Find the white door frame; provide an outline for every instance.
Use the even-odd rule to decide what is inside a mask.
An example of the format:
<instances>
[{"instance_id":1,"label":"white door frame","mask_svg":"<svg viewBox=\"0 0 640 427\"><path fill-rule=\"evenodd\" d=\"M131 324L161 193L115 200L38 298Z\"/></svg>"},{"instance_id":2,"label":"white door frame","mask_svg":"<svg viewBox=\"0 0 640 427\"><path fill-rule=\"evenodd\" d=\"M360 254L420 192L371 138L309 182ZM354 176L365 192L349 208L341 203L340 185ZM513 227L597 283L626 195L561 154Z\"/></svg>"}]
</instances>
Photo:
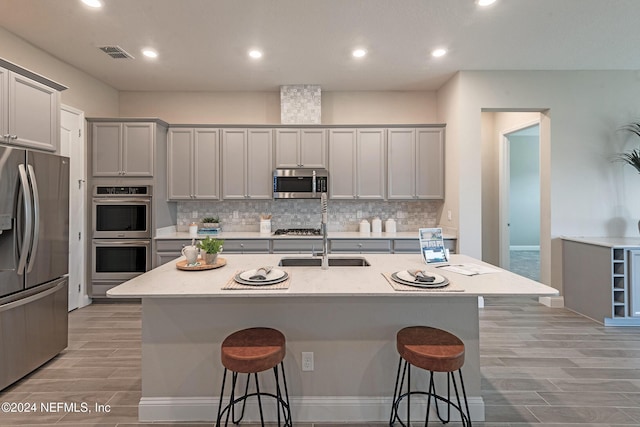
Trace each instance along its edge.
<instances>
[{"instance_id":1,"label":"white door frame","mask_svg":"<svg viewBox=\"0 0 640 427\"><path fill-rule=\"evenodd\" d=\"M513 128L503 130L500 134L499 169L499 243L500 267L508 270L510 266L510 214L509 210L510 200L510 144L508 136L513 133L536 125L540 126L541 120L537 119L532 121L522 123ZM539 150L542 147L539 141Z\"/></svg>"},{"instance_id":2,"label":"white door frame","mask_svg":"<svg viewBox=\"0 0 640 427\"><path fill-rule=\"evenodd\" d=\"M83 111L61 104L61 135L60 154L70 157L71 171L70 187L69 262L69 298L68 307L69 311L88 305L92 302L87 295L86 278L86 238L85 234L86 208L86 167L85 116ZM66 140L62 138L64 130L71 131L71 136ZM69 129L64 128L66 115L69 119Z\"/></svg>"}]
</instances>

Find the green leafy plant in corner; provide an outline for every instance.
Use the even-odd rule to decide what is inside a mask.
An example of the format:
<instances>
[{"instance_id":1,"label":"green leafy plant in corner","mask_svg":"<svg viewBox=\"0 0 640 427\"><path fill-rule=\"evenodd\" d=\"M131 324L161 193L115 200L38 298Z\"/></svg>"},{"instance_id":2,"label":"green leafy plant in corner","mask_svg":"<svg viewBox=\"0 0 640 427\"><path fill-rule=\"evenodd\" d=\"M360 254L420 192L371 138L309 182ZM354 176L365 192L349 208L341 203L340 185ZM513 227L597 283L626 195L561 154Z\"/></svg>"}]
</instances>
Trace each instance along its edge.
<instances>
[{"instance_id":1,"label":"green leafy plant in corner","mask_svg":"<svg viewBox=\"0 0 640 427\"><path fill-rule=\"evenodd\" d=\"M615 160L624 162L632 166L640 173L640 148L636 148L632 150L622 153L620 153L615 156ZM627 131L632 133L639 137L640 137L640 123L631 123L621 128L621 130Z\"/></svg>"},{"instance_id":2,"label":"green leafy plant in corner","mask_svg":"<svg viewBox=\"0 0 640 427\"><path fill-rule=\"evenodd\" d=\"M206 238L198 242L197 245L198 247L207 253L212 254L222 252L224 240L218 239L213 239L208 235Z\"/></svg>"}]
</instances>

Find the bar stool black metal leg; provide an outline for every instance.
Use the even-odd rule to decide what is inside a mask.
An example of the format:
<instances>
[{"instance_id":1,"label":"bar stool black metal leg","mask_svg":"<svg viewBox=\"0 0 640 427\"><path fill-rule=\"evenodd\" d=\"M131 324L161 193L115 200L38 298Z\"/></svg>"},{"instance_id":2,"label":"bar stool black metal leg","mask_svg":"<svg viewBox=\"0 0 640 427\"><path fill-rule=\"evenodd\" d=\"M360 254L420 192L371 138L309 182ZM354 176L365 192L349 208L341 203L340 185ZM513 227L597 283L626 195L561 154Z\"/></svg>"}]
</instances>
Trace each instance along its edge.
<instances>
[{"instance_id":1,"label":"bar stool black metal leg","mask_svg":"<svg viewBox=\"0 0 640 427\"><path fill-rule=\"evenodd\" d=\"M292 426L292 422L291 409L289 399L287 384L283 361L280 364L281 368L281 372L283 380L284 386L285 394L287 409L286 413L287 415L287 420L285 421L285 425Z\"/></svg>"},{"instance_id":2,"label":"bar stool black metal leg","mask_svg":"<svg viewBox=\"0 0 640 427\"><path fill-rule=\"evenodd\" d=\"M391 426L394 424L395 416L396 399L398 395L398 391L397 389L400 377L400 372L402 364L402 359L400 356L399 360L397 372L396 379L394 387L394 394L393 396L391 410L390 414L389 425Z\"/></svg>"},{"instance_id":3,"label":"bar stool black metal leg","mask_svg":"<svg viewBox=\"0 0 640 427\"><path fill-rule=\"evenodd\" d=\"M435 394L435 387L433 379L433 372L430 371L429 386L428 392L427 395L427 406L425 420L425 427L427 427L429 421L430 411L431 397L436 395ZM434 399L436 408L436 412L438 412L438 404L437 399ZM438 415L439 417L439 412Z\"/></svg>"},{"instance_id":4,"label":"bar stool black metal leg","mask_svg":"<svg viewBox=\"0 0 640 427\"><path fill-rule=\"evenodd\" d=\"M261 424L262 427L264 427L264 420L262 407L261 400L261 395L258 382L257 373L254 374L255 377L256 387L256 392L258 400L259 409Z\"/></svg>"},{"instance_id":5,"label":"bar stool black metal leg","mask_svg":"<svg viewBox=\"0 0 640 427\"><path fill-rule=\"evenodd\" d=\"M462 369L458 369L458 375L460 378L460 386L462 389L462 396L464 399L464 404L465 408L467 411L467 426L471 427L471 413L469 410L469 403L467 400L467 393L465 389L464 388L464 381L462 378ZM455 379L452 372L451 377ZM460 407L460 412L462 412L462 407Z\"/></svg>"},{"instance_id":6,"label":"bar stool black metal leg","mask_svg":"<svg viewBox=\"0 0 640 427\"><path fill-rule=\"evenodd\" d=\"M410 411L410 407L411 387L410 389L411 381L411 366L408 362L404 362L407 363L407 423L407 427L411 427L411 422L410 420L411 416Z\"/></svg>"},{"instance_id":7,"label":"bar stool black metal leg","mask_svg":"<svg viewBox=\"0 0 640 427\"><path fill-rule=\"evenodd\" d=\"M236 421L235 416L235 403L232 407L232 420L234 424L238 424L243 419L246 405L246 401L247 399L249 386L251 377L250 374L247 374L247 378L244 395L243 402L243 404L240 416ZM236 376L237 378L237 373Z\"/></svg>"},{"instance_id":8,"label":"bar stool black metal leg","mask_svg":"<svg viewBox=\"0 0 640 427\"><path fill-rule=\"evenodd\" d=\"M402 400L403 396L407 396L410 391L410 385L407 386L407 394L402 394L402 389L404 385L405 377L406 376L410 366L407 361L401 358L400 356L399 361L398 370L396 380L396 385L394 388L394 399L392 403L392 409L390 419L390 426L393 426L396 420L404 427L407 427L402 421L398 413L401 400ZM402 375L400 373L402 367ZM409 399L407 402L409 403Z\"/></svg>"},{"instance_id":9,"label":"bar stool black metal leg","mask_svg":"<svg viewBox=\"0 0 640 427\"><path fill-rule=\"evenodd\" d=\"M216 427L220 427L220 420L222 412L222 405L224 393L225 384L226 380L227 371L226 367L224 370L222 384L220 395L219 403L218 412L216 420Z\"/></svg>"}]
</instances>

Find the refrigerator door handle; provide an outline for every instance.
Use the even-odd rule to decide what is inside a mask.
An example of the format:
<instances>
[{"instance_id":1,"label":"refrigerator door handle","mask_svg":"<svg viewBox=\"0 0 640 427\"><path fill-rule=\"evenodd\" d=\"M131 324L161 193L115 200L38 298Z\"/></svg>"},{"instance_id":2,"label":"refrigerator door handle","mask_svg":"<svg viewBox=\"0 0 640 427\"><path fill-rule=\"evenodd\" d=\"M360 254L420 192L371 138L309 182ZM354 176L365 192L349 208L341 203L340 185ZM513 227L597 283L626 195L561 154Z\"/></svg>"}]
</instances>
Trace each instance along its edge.
<instances>
[{"instance_id":1,"label":"refrigerator door handle","mask_svg":"<svg viewBox=\"0 0 640 427\"><path fill-rule=\"evenodd\" d=\"M24 164L20 164L18 167L20 182L22 189L22 193L24 206L25 226L24 234L21 247L20 248L20 253L17 271L17 275L23 275L29 253L28 245L30 245L33 225L32 224L32 204L31 193L29 188L26 170Z\"/></svg>"},{"instance_id":2,"label":"refrigerator door handle","mask_svg":"<svg viewBox=\"0 0 640 427\"><path fill-rule=\"evenodd\" d=\"M27 167L30 185L31 184L33 199L33 216L34 220L33 225L33 238L28 261L27 273L31 272L34 264L34 260L37 250L39 240L40 228L40 203L37 182L33 167L30 163Z\"/></svg>"}]
</instances>

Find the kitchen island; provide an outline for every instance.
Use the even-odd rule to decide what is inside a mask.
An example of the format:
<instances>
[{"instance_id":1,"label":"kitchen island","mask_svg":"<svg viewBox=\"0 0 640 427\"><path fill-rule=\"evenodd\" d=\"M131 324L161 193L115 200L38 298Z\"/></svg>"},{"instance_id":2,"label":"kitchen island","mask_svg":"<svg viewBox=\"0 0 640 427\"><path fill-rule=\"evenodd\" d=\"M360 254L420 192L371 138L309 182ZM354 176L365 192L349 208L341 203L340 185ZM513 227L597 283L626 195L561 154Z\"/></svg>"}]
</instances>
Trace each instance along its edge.
<instances>
[{"instance_id":1,"label":"kitchen island","mask_svg":"<svg viewBox=\"0 0 640 427\"><path fill-rule=\"evenodd\" d=\"M282 255L223 255L228 264L222 268L205 271L180 271L170 262L108 291L108 296L114 298L142 298L142 396L139 406L140 421L172 420L176 421L215 420L223 367L220 361L220 343L229 333L246 327L263 326L279 329L287 338L286 372L295 422L332 421L387 421L392 396L398 357L395 347L395 333L407 325L427 325L445 329L459 336L466 345L466 356L463 371L472 420L484 420L484 405L480 391L479 327L477 296L516 295L547 296L558 295L555 289L500 269L493 273L469 276L427 268L448 278L452 285L442 290L395 291L382 274L425 266L419 255L365 254L369 267L330 267L327 271L316 267L283 267L291 275L289 289L266 289L258 287L247 290L222 290L236 272L266 265L277 265ZM302 371L301 355L302 351L314 353L314 371ZM453 254L451 262L482 264L478 259ZM249 411L247 421L257 416ZM422 378L417 385L427 387Z\"/></svg>"}]
</instances>

